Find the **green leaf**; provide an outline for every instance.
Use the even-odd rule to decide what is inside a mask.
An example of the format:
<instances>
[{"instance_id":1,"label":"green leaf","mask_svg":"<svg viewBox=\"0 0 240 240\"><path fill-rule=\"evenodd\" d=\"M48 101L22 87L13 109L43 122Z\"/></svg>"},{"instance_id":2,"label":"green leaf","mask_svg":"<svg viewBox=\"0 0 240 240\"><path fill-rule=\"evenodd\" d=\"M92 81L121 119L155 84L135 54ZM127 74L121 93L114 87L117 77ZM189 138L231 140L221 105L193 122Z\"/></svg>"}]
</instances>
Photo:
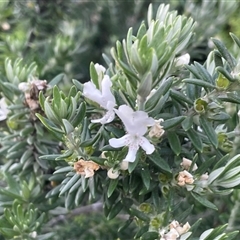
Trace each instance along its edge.
<instances>
[{"instance_id":1,"label":"green leaf","mask_svg":"<svg viewBox=\"0 0 240 240\"><path fill-rule=\"evenodd\" d=\"M181 153L182 149L182 147L178 136L175 132L169 131L168 131L167 135L171 148L173 151L177 156Z\"/></svg>"},{"instance_id":2,"label":"green leaf","mask_svg":"<svg viewBox=\"0 0 240 240\"><path fill-rule=\"evenodd\" d=\"M71 193L79 189L80 187L81 189L81 185L82 181L80 177L79 178L76 183L73 184L69 191L69 193Z\"/></svg>"},{"instance_id":3,"label":"green leaf","mask_svg":"<svg viewBox=\"0 0 240 240\"><path fill-rule=\"evenodd\" d=\"M232 82L236 81L235 80L232 76L227 70L220 66L219 66L215 69L230 81Z\"/></svg>"},{"instance_id":4,"label":"green leaf","mask_svg":"<svg viewBox=\"0 0 240 240\"><path fill-rule=\"evenodd\" d=\"M139 85L137 91L138 95L142 97L143 99L148 98L146 97L150 94L152 87L152 75L150 71L142 80Z\"/></svg>"},{"instance_id":5,"label":"green leaf","mask_svg":"<svg viewBox=\"0 0 240 240\"><path fill-rule=\"evenodd\" d=\"M181 122L182 128L185 130L183 131L187 131L192 127L193 123L193 116L191 115L189 116L188 116Z\"/></svg>"},{"instance_id":6,"label":"green leaf","mask_svg":"<svg viewBox=\"0 0 240 240\"><path fill-rule=\"evenodd\" d=\"M146 226L142 226L136 234L135 233L134 239L139 239L142 235L148 231L149 227L149 225L144 225Z\"/></svg>"},{"instance_id":7,"label":"green leaf","mask_svg":"<svg viewBox=\"0 0 240 240\"><path fill-rule=\"evenodd\" d=\"M189 207L184 211L179 214L179 217L176 217L180 223L187 221L186 220L190 215L194 207L194 205L192 205Z\"/></svg>"},{"instance_id":8,"label":"green leaf","mask_svg":"<svg viewBox=\"0 0 240 240\"><path fill-rule=\"evenodd\" d=\"M148 168L142 168L140 174L141 172L141 177L146 188L148 190L150 187L151 180L150 180L151 178L150 173Z\"/></svg>"},{"instance_id":9,"label":"green leaf","mask_svg":"<svg viewBox=\"0 0 240 240\"><path fill-rule=\"evenodd\" d=\"M208 72L202 65L197 62L194 62L196 69L200 75L202 77L199 79L202 79L209 83L214 83L214 81L212 77Z\"/></svg>"},{"instance_id":10,"label":"green leaf","mask_svg":"<svg viewBox=\"0 0 240 240\"><path fill-rule=\"evenodd\" d=\"M165 160L161 158L159 154L158 154L155 149L155 152L154 152L150 155L148 157L150 161L151 161L157 166L161 169L169 173L171 173L170 167L169 166Z\"/></svg>"},{"instance_id":11,"label":"green leaf","mask_svg":"<svg viewBox=\"0 0 240 240\"><path fill-rule=\"evenodd\" d=\"M124 232L124 230L126 230L130 225L133 221L133 218L130 218L122 224L118 229L119 234L120 233Z\"/></svg>"},{"instance_id":12,"label":"green leaf","mask_svg":"<svg viewBox=\"0 0 240 240\"><path fill-rule=\"evenodd\" d=\"M230 32L231 33L229 33L231 37L240 49L240 40L237 36Z\"/></svg>"},{"instance_id":13,"label":"green leaf","mask_svg":"<svg viewBox=\"0 0 240 240\"><path fill-rule=\"evenodd\" d=\"M93 82L97 89L101 89L100 88L98 81L98 75L93 62L91 62L90 65L90 76Z\"/></svg>"},{"instance_id":14,"label":"green leaf","mask_svg":"<svg viewBox=\"0 0 240 240\"><path fill-rule=\"evenodd\" d=\"M208 118L215 121L226 121L231 118L230 115L226 114L228 113L222 112L217 113L212 115L209 115Z\"/></svg>"},{"instance_id":15,"label":"green leaf","mask_svg":"<svg viewBox=\"0 0 240 240\"><path fill-rule=\"evenodd\" d=\"M141 240L155 240L159 238L159 234L156 232L151 231L144 233L141 238Z\"/></svg>"},{"instance_id":16,"label":"green leaf","mask_svg":"<svg viewBox=\"0 0 240 240\"><path fill-rule=\"evenodd\" d=\"M141 155L141 151L138 151L136 157L135 161L134 162L130 162L128 168L128 172L131 173L132 173L137 166Z\"/></svg>"},{"instance_id":17,"label":"green leaf","mask_svg":"<svg viewBox=\"0 0 240 240\"><path fill-rule=\"evenodd\" d=\"M71 208L74 204L75 199L75 195L73 192L72 194L68 194L66 195L65 204L65 208L67 209L71 209Z\"/></svg>"},{"instance_id":18,"label":"green leaf","mask_svg":"<svg viewBox=\"0 0 240 240\"><path fill-rule=\"evenodd\" d=\"M89 184L90 196L90 200L93 199L97 198L96 197L96 185L95 178L91 177L90 177L88 182Z\"/></svg>"},{"instance_id":19,"label":"green leaf","mask_svg":"<svg viewBox=\"0 0 240 240\"><path fill-rule=\"evenodd\" d=\"M78 108L78 109L75 115L74 116L73 120L71 120L71 123L73 126L74 127L78 126L82 121L84 118L86 114L86 105L83 101Z\"/></svg>"},{"instance_id":20,"label":"green leaf","mask_svg":"<svg viewBox=\"0 0 240 240\"><path fill-rule=\"evenodd\" d=\"M176 126L182 122L184 120L185 120L186 117L184 116L179 116L177 117L173 117L175 118L168 119L162 122L161 123L162 127L163 125L164 130L167 130L172 128Z\"/></svg>"},{"instance_id":21,"label":"green leaf","mask_svg":"<svg viewBox=\"0 0 240 240\"><path fill-rule=\"evenodd\" d=\"M215 65L217 67L223 67L223 63L221 54L217 51L215 50L214 49L213 54Z\"/></svg>"},{"instance_id":22,"label":"green leaf","mask_svg":"<svg viewBox=\"0 0 240 240\"><path fill-rule=\"evenodd\" d=\"M50 104L49 105L47 98L44 103L44 111L48 119L54 122L55 123L59 123L60 120L58 116L54 110L52 108Z\"/></svg>"},{"instance_id":23,"label":"green leaf","mask_svg":"<svg viewBox=\"0 0 240 240\"><path fill-rule=\"evenodd\" d=\"M66 119L62 119L62 120L64 127L66 136L67 135L74 131L74 128L70 122Z\"/></svg>"},{"instance_id":24,"label":"green leaf","mask_svg":"<svg viewBox=\"0 0 240 240\"><path fill-rule=\"evenodd\" d=\"M67 173L73 170L73 167L71 166L64 166L66 167L62 167L56 170L53 174L63 173Z\"/></svg>"},{"instance_id":25,"label":"green leaf","mask_svg":"<svg viewBox=\"0 0 240 240\"><path fill-rule=\"evenodd\" d=\"M73 79L72 81L73 83L77 88L78 89L82 92L83 90L83 85L80 81L79 83L79 80Z\"/></svg>"},{"instance_id":26,"label":"green leaf","mask_svg":"<svg viewBox=\"0 0 240 240\"><path fill-rule=\"evenodd\" d=\"M43 124L45 127L54 132L60 133L63 134L64 132L60 129L51 121L37 113L36 114L36 115Z\"/></svg>"},{"instance_id":27,"label":"green leaf","mask_svg":"<svg viewBox=\"0 0 240 240\"><path fill-rule=\"evenodd\" d=\"M107 220L111 220L112 219L122 210L123 206L122 202L121 201L120 199L116 204L113 205L107 217Z\"/></svg>"},{"instance_id":28,"label":"green leaf","mask_svg":"<svg viewBox=\"0 0 240 240\"><path fill-rule=\"evenodd\" d=\"M130 208L130 214L134 217L136 217L144 221L149 222L150 218L149 216L148 216L144 213L134 208Z\"/></svg>"},{"instance_id":29,"label":"green leaf","mask_svg":"<svg viewBox=\"0 0 240 240\"><path fill-rule=\"evenodd\" d=\"M208 121L205 116L200 116L199 119L200 125L202 128L204 132L207 136L209 140L216 149L218 146L218 140L217 135L213 127L212 126L211 122Z\"/></svg>"},{"instance_id":30,"label":"green leaf","mask_svg":"<svg viewBox=\"0 0 240 240\"><path fill-rule=\"evenodd\" d=\"M61 156L60 154L50 154L48 155L44 155L39 157L39 158L44 160L53 161L57 158Z\"/></svg>"},{"instance_id":31,"label":"green leaf","mask_svg":"<svg viewBox=\"0 0 240 240\"><path fill-rule=\"evenodd\" d=\"M201 87L208 88L212 88L210 89L214 88L215 90L216 86L210 83L203 80L197 79L186 78L188 79L184 79L183 82L184 82L196 85Z\"/></svg>"},{"instance_id":32,"label":"green leaf","mask_svg":"<svg viewBox=\"0 0 240 240\"><path fill-rule=\"evenodd\" d=\"M55 105L56 103L56 106L59 110L61 107L61 98L62 100L61 95L57 86L55 85L53 89L53 100Z\"/></svg>"},{"instance_id":33,"label":"green leaf","mask_svg":"<svg viewBox=\"0 0 240 240\"><path fill-rule=\"evenodd\" d=\"M189 138L191 142L198 151L201 152L203 151L203 146L202 141L197 131L196 131L192 128L191 128L186 132L187 134L187 135Z\"/></svg>"},{"instance_id":34,"label":"green leaf","mask_svg":"<svg viewBox=\"0 0 240 240\"><path fill-rule=\"evenodd\" d=\"M161 97L162 96L166 94L170 88L173 82L174 77L171 77L169 78L163 82L161 84L153 95L146 101L145 106L146 111L151 110L149 109L154 109L154 108L158 103Z\"/></svg>"},{"instance_id":35,"label":"green leaf","mask_svg":"<svg viewBox=\"0 0 240 240\"><path fill-rule=\"evenodd\" d=\"M86 195L86 192L83 192L83 190L80 186L78 190L76 193L75 197L75 201L74 202L76 206L79 206L82 202L84 199Z\"/></svg>"},{"instance_id":36,"label":"green leaf","mask_svg":"<svg viewBox=\"0 0 240 240\"><path fill-rule=\"evenodd\" d=\"M56 85L58 85L59 82L60 84L60 80L61 82L64 77L66 75L62 73L60 74L59 74L51 80L48 84L49 85L53 87Z\"/></svg>"},{"instance_id":37,"label":"green leaf","mask_svg":"<svg viewBox=\"0 0 240 240\"><path fill-rule=\"evenodd\" d=\"M171 89L170 92L170 96L175 99L175 100L179 102L179 101L182 102L186 103L190 105L193 105L193 101L183 94L182 92Z\"/></svg>"},{"instance_id":38,"label":"green leaf","mask_svg":"<svg viewBox=\"0 0 240 240\"><path fill-rule=\"evenodd\" d=\"M195 193L191 192L191 194L194 198L196 200L203 205L209 208L214 210L218 210L216 206L212 203L206 199L206 196L203 197Z\"/></svg>"},{"instance_id":39,"label":"green leaf","mask_svg":"<svg viewBox=\"0 0 240 240\"><path fill-rule=\"evenodd\" d=\"M219 99L222 101L234 103L240 104L240 97L238 97L235 93L231 92L226 94L228 95L226 97L225 95L223 96L220 95L218 98Z\"/></svg>"},{"instance_id":40,"label":"green leaf","mask_svg":"<svg viewBox=\"0 0 240 240\"><path fill-rule=\"evenodd\" d=\"M67 183L61 190L59 195L61 196L62 195L67 191L80 179L81 175L77 173L75 173L75 174Z\"/></svg>"},{"instance_id":41,"label":"green leaf","mask_svg":"<svg viewBox=\"0 0 240 240\"><path fill-rule=\"evenodd\" d=\"M226 47L220 40L212 38L212 40L214 43L218 50L226 61L228 62L232 70L234 69L235 65L235 61L231 54L229 52Z\"/></svg>"},{"instance_id":42,"label":"green leaf","mask_svg":"<svg viewBox=\"0 0 240 240\"><path fill-rule=\"evenodd\" d=\"M110 182L107 192L108 199L109 198L110 198L113 193L115 190L118 184L118 179L111 179Z\"/></svg>"}]
</instances>

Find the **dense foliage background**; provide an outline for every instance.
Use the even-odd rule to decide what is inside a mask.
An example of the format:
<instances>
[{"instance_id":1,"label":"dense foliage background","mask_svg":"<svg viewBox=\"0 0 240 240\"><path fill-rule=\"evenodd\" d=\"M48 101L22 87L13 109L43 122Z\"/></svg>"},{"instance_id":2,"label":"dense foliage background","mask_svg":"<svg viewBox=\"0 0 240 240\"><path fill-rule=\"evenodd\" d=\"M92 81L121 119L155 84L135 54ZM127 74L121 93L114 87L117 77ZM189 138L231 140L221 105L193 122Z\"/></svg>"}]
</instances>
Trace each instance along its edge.
<instances>
[{"instance_id":1,"label":"dense foliage background","mask_svg":"<svg viewBox=\"0 0 240 240\"><path fill-rule=\"evenodd\" d=\"M13 84L16 76L23 82L34 76L53 85L57 82L59 87L66 95L73 96L75 90L71 88L73 78L82 83L90 80L89 68L90 62L99 63L106 66L102 53L104 53L112 60L110 52L111 47L115 46L116 41L125 38L129 28L133 26L133 34L137 33L142 21L146 21L148 6L152 3L154 15L160 3L166 3L166 1L151 1L147 0L137 1L68 1L62 0L50 1L46 0L24 1L6 1L0 1L0 76L3 83L10 79ZM59 154L64 148L57 134L52 134L33 118L34 111L30 113L31 124L26 120L24 114L30 114L21 110L13 115L6 121L0 121L0 129L8 127L10 132L16 134L8 139L9 133L3 129L0 133L0 162L2 167L0 183L2 187L0 194L0 215L10 207L15 215L22 214L14 200L18 200L23 208L27 207L29 214L25 216L25 220L30 219L34 222L44 223L41 229L42 239L83 239L90 240L133 239L137 231L137 227L133 224L119 232L118 230L122 223L128 220L125 214L119 215L115 218L107 220L102 210L102 205L94 202L93 198L82 200L82 205L68 213L68 209L74 208L56 196L45 202L45 195L53 190L63 179L61 174L57 177L51 177L57 166L67 167L66 163L61 158L57 163L50 159L47 163L38 156L50 154ZM198 1L183 0L179 1L168 1L171 10L177 10L179 14L191 17L196 21L196 25L193 37L187 49L191 57L191 64L195 61L203 64L214 45L210 38L214 37L222 39L230 51L234 49L232 40L229 36L229 32L233 32L236 36L240 37L240 33L238 29L239 15L238 11L239 7L238 3L232 4L223 4L223 1ZM194 222L201 218L203 219L196 232L200 234L207 229L219 226L228 222L230 213L235 204L235 199L239 199L239 192L235 191L231 196L216 196L214 203L218 206L219 212L218 216L213 210L208 210L200 204L195 207L190 221ZM4 96L10 102L16 99L20 94L18 89L13 89L8 85L0 83L0 98ZM33 153L36 164L32 166L33 159L29 160L29 152L25 152L25 144L34 144ZM34 215L35 207L49 216L42 216L37 219L30 215ZM14 139L20 136L22 141L16 147ZM12 109L16 110L21 104L20 99ZM30 175L29 182L24 181L26 175ZM10 192L4 190L7 186L14 191ZM4 236L9 235L3 229ZM30 201L34 206L27 205ZM185 70L180 73L185 76ZM14 159L19 159L20 165ZM19 175L19 179L12 176ZM15 94L13 100L12 90ZM51 231L55 234L47 234ZM28 239L23 237L17 239Z\"/></svg>"}]
</instances>

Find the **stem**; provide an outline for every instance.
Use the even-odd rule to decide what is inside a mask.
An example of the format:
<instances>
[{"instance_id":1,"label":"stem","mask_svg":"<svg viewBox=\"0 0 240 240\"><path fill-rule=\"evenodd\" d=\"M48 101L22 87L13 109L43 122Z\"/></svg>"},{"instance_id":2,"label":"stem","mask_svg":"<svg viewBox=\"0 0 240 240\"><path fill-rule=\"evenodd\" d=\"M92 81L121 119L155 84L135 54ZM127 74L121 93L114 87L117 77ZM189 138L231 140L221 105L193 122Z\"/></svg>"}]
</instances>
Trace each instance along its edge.
<instances>
[{"instance_id":1,"label":"stem","mask_svg":"<svg viewBox=\"0 0 240 240\"><path fill-rule=\"evenodd\" d=\"M240 201L236 201L234 207L232 208L228 223L227 230L231 230L234 229L234 225L237 215L238 211L240 207Z\"/></svg>"},{"instance_id":2,"label":"stem","mask_svg":"<svg viewBox=\"0 0 240 240\"><path fill-rule=\"evenodd\" d=\"M74 146L74 150L78 153L79 156L83 155L82 151L79 149L79 145L76 143L71 134L73 134L71 133L67 135L66 136L66 137L70 143Z\"/></svg>"}]
</instances>

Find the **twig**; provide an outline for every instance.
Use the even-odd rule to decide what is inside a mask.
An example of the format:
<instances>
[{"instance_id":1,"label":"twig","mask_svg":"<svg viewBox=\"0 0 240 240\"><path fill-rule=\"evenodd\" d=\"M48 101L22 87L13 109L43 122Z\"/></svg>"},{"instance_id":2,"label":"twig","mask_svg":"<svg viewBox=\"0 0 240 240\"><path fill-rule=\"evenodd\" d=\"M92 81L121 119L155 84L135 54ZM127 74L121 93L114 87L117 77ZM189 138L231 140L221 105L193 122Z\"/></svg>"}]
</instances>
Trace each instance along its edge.
<instances>
[{"instance_id":1,"label":"twig","mask_svg":"<svg viewBox=\"0 0 240 240\"><path fill-rule=\"evenodd\" d=\"M100 202L99 202L86 206L80 207L74 210L68 214L64 215L64 214L58 216L50 220L47 224L48 227L52 227L60 223L61 222L65 221L66 219L71 218L75 216L77 216L81 214L88 214L92 212L98 212L102 210L103 204Z\"/></svg>"}]
</instances>

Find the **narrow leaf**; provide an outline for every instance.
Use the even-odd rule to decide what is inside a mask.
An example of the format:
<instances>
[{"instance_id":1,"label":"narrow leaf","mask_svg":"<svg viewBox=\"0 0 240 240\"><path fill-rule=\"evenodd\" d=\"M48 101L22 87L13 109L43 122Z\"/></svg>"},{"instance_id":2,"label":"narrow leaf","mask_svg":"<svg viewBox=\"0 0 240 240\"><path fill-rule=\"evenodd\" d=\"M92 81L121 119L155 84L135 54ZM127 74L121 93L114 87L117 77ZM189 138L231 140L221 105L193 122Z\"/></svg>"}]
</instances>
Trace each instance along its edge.
<instances>
[{"instance_id":1,"label":"narrow leaf","mask_svg":"<svg viewBox=\"0 0 240 240\"><path fill-rule=\"evenodd\" d=\"M205 198L195 193L191 192L191 194L194 198L196 200L203 205L209 208L214 210L218 210L216 206L208 200Z\"/></svg>"},{"instance_id":2,"label":"narrow leaf","mask_svg":"<svg viewBox=\"0 0 240 240\"><path fill-rule=\"evenodd\" d=\"M212 126L211 122L208 121L205 116L200 116L199 120L200 122L200 124L204 132L207 136L209 140L216 149L218 146L218 142L217 135L213 127Z\"/></svg>"}]
</instances>

